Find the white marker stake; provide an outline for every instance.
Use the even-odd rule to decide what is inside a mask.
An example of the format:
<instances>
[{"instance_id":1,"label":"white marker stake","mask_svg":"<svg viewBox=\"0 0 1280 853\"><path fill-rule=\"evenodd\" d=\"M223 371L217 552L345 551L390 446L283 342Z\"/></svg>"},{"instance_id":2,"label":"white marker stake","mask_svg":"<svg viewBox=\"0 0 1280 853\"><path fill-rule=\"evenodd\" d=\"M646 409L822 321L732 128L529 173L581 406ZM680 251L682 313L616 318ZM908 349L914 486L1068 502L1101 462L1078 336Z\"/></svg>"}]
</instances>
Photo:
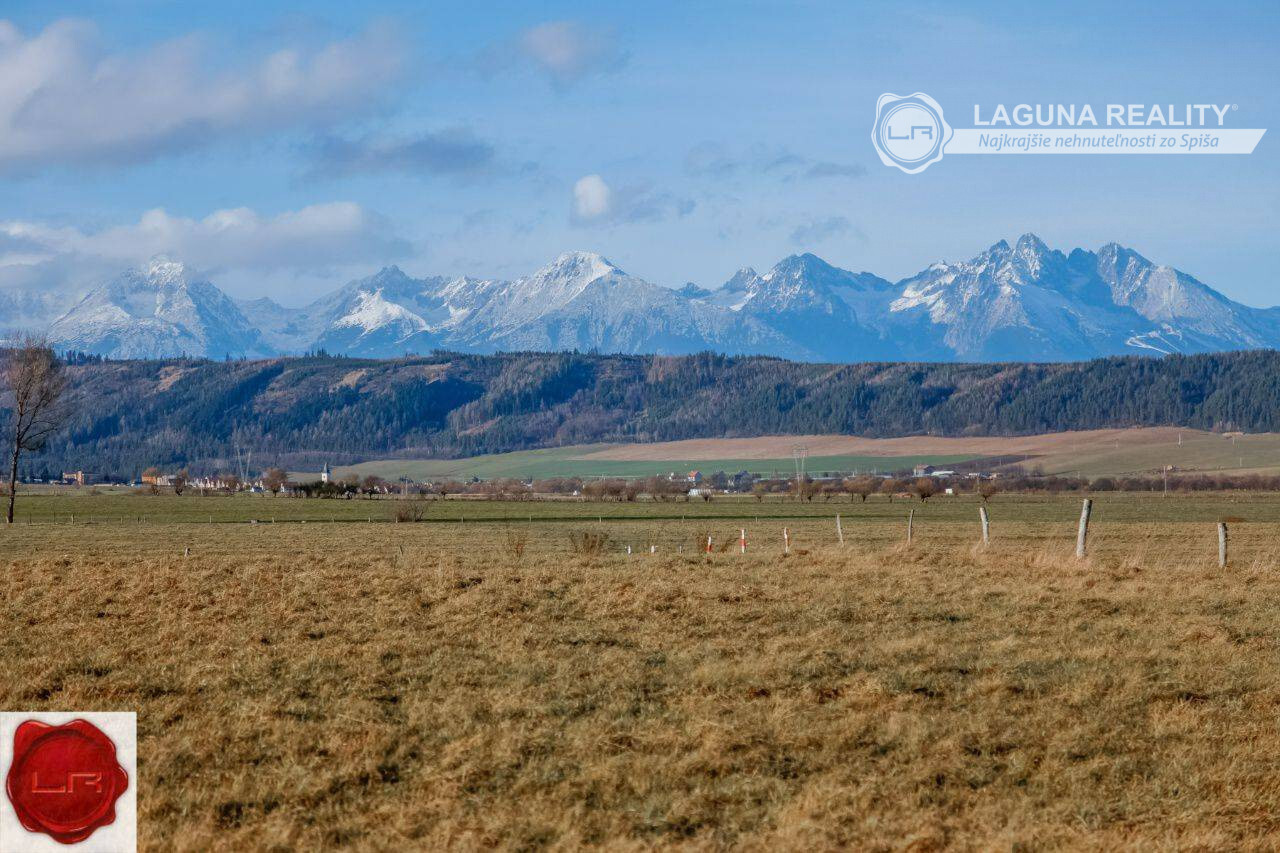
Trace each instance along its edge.
<instances>
[{"instance_id":1,"label":"white marker stake","mask_svg":"<svg viewBox=\"0 0 1280 853\"><path fill-rule=\"evenodd\" d=\"M986 507L979 507L982 535L982 542L984 546L989 545L989 517Z\"/></svg>"},{"instance_id":2,"label":"white marker stake","mask_svg":"<svg viewBox=\"0 0 1280 853\"><path fill-rule=\"evenodd\" d=\"M740 529L740 553L745 555L746 551L746 542L745 529Z\"/></svg>"},{"instance_id":3,"label":"white marker stake","mask_svg":"<svg viewBox=\"0 0 1280 853\"><path fill-rule=\"evenodd\" d=\"M913 537L913 529L914 509L910 509L909 512L907 530L907 543L911 544Z\"/></svg>"},{"instance_id":4,"label":"white marker stake","mask_svg":"<svg viewBox=\"0 0 1280 853\"><path fill-rule=\"evenodd\" d=\"M841 523L841 518L839 514L837 514L836 519L836 527L839 544L842 545L844 544L844 540Z\"/></svg>"},{"instance_id":5,"label":"white marker stake","mask_svg":"<svg viewBox=\"0 0 1280 853\"><path fill-rule=\"evenodd\" d=\"M650 554L656 554L656 545L651 545L650 548Z\"/></svg>"},{"instance_id":6,"label":"white marker stake","mask_svg":"<svg viewBox=\"0 0 1280 853\"><path fill-rule=\"evenodd\" d=\"M784 554L789 554L790 547L789 546L789 532L788 528L784 527L783 531L784 545Z\"/></svg>"},{"instance_id":7,"label":"white marker stake","mask_svg":"<svg viewBox=\"0 0 1280 853\"><path fill-rule=\"evenodd\" d=\"M1220 522L1218 525L1218 563L1220 568L1225 568L1227 564L1228 554L1228 531L1226 523Z\"/></svg>"},{"instance_id":8,"label":"white marker stake","mask_svg":"<svg viewBox=\"0 0 1280 853\"><path fill-rule=\"evenodd\" d=\"M712 553L712 536L709 534L707 538L706 551L707 555Z\"/></svg>"},{"instance_id":9,"label":"white marker stake","mask_svg":"<svg viewBox=\"0 0 1280 853\"><path fill-rule=\"evenodd\" d=\"M1083 499L1081 515L1079 521L1076 550L1076 556L1078 559L1086 557L1087 534L1089 522L1091 513L1092 499Z\"/></svg>"}]
</instances>

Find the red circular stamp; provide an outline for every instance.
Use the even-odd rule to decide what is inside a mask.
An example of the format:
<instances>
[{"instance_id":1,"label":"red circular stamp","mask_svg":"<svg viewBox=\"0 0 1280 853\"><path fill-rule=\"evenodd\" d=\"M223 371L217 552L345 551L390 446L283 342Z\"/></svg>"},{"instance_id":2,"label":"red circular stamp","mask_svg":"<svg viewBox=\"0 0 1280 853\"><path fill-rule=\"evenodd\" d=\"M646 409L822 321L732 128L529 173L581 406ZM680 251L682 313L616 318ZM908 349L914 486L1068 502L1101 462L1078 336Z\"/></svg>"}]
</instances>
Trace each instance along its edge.
<instances>
[{"instance_id":1,"label":"red circular stamp","mask_svg":"<svg viewBox=\"0 0 1280 853\"><path fill-rule=\"evenodd\" d=\"M115 745L107 735L86 720L77 719L63 725L52 725L30 720L21 723L15 732L13 757L6 782L6 791L21 825L30 831L45 833L60 843L71 844L87 838L97 829L115 821L115 801L128 789L128 775L117 759Z\"/></svg>"}]
</instances>

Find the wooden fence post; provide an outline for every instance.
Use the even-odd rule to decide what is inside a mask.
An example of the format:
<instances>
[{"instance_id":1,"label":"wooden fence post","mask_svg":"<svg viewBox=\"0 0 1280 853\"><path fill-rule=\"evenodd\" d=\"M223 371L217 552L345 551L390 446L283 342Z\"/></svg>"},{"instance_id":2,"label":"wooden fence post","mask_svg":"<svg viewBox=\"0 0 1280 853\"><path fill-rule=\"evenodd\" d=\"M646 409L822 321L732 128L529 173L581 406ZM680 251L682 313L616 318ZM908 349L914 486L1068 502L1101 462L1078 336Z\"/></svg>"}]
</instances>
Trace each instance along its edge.
<instances>
[{"instance_id":1,"label":"wooden fence post","mask_svg":"<svg viewBox=\"0 0 1280 853\"><path fill-rule=\"evenodd\" d=\"M989 516L986 507L980 507L979 512L981 524L982 542L985 547L989 544Z\"/></svg>"},{"instance_id":2,"label":"wooden fence post","mask_svg":"<svg viewBox=\"0 0 1280 853\"><path fill-rule=\"evenodd\" d=\"M844 544L844 539L843 535L841 522L841 518L838 513L836 516L836 528L839 544L842 545Z\"/></svg>"},{"instance_id":3,"label":"wooden fence post","mask_svg":"<svg viewBox=\"0 0 1280 853\"><path fill-rule=\"evenodd\" d=\"M1086 554L1086 549L1088 526L1091 514L1092 500L1087 498L1083 500L1082 509L1079 521L1076 549L1076 558L1084 558Z\"/></svg>"},{"instance_id":4,"label":"wooden fence post","mask_svg":"<svg viewBox=\"0 0 1280 853\"><path fill-rule=\"evenodd\" d=\"M789 554L789 531L787 527L784 527L783 531L784 545L784 554Z\"/></svg>"},{"instance_id":5,"label":"wooden fence post","mask_svg":"<svg viewBox=\"0 0 1280 853\"><path fill-rule=\"evenodd\" d=\"M909 510L907 529L907 543L911 545L913 538L913 528L914 510L913 508Z\"/></svg>"},{"instance_id":6,"label":"wooden fence post","mask_svg":"<svg viewBox=\"0 0 1280 853\"><path fill-rule=\"evenodd\" d=\"M1218 522L1218 564L1220 568L1225 568L1228 560L1228 531L1226 522Z\"/></svg>"}]
</instances>

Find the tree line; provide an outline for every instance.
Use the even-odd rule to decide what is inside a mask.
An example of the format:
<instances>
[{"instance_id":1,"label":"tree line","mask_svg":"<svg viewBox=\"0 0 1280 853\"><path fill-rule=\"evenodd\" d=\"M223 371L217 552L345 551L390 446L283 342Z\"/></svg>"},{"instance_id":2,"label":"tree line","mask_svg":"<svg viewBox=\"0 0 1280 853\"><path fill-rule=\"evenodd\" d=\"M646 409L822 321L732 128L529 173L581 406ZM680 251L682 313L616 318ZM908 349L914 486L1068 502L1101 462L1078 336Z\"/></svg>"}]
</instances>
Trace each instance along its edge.
<instances>
[{"instance_id":1,"label":"tree line","mask_svg":"<svg viewBox=\"0 0 1280 853\"><path fill-rule=\"evenodd\" d=\"M235 468L233 460L252 452L255 465L309 470L379 457L447 458L594 442L650 442L693 438L835 433L871 437L914 435L1002 435L1139 426L1176 425L1208 430L1274 431L1280 428L1280 355L1271 350L1156 358L1137 356L1058 364L797 363L767 357L602 355L577 353L435 354L394 360L367 360L324 356L224 362L206 360L114 361L77 355L63 364L70 392L78 402L62 429L23 459L25 473L81 469L115 479L131 479L149 465L208 474ZM0 415L12 415L8 399L0 401Z\"/></svg>"}]
</instances>

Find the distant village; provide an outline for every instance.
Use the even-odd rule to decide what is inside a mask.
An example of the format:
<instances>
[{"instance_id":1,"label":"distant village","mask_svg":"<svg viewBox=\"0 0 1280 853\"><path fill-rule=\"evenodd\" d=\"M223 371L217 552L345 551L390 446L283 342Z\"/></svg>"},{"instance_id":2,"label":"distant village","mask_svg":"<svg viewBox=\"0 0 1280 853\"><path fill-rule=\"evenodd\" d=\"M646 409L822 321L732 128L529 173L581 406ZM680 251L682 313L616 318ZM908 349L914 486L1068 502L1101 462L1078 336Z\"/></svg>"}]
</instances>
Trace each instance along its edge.
<instances>
[{"instance_id":1,"label":"distant village","mask_svg":"<svg viewBox=\"0 0 1280 853\"><path fill-rule=\"evenodd\" d=\"M802 500L831 500L843 495L850 500L913 498L924 501L937 496L973 495L986 500L998 492L1124 492L1280 491L1280 476L1245 472L1184 470L1172 465L1160 470L1113 476L1047 474L1033 465L1025 468L1026 458L1001 457L971 460L946 469L923 463L908 470L885 472L834 471L806 472L801 465L787 473L677 471L635 477L585 476L463 478L445 477L423 481L403 477L393 480L371 475L339 474L326 463L318 474L292 474L274 467L255 475L229 473L190 475L187 470L165 471L152 466L126 482L80 470L20 478L21 483L79 488L131 488L143 494L206 495L254 494L304 498L398 497L511 500L546 499L617 500L711 500L717 496L787 496Z\"/></svg>"},{"instance_id":2,"label":"distant village","mask_svg":"<svg viewBox=\"0 0 1280 853\"><path fill-rule=\"evenodd\" d=\"M433 481L389 480L375 476L338 476L327 463L317 476L301 478L274 467L254 476L232 474L192 475L185 470L165 471L153 466L127 482L114 481L83 470L61 472L61 477L31 477L25 482L80 487L103 486L135 489L145 493L204 494L248 493L298 497L436 496L514 498L544 496L632 500L643 495L656 500L710 498L716 495L794 495L805 499L830 498L842 494L866 497L872 494L913 497L980 491L979 483L991 483L1001 477L1001 472L960 471L919 464L908 472L872 473L834 471L765 476L745 470L734 473L693 470L638 477L442 478Z\"/></svg>"}]
</instances>

